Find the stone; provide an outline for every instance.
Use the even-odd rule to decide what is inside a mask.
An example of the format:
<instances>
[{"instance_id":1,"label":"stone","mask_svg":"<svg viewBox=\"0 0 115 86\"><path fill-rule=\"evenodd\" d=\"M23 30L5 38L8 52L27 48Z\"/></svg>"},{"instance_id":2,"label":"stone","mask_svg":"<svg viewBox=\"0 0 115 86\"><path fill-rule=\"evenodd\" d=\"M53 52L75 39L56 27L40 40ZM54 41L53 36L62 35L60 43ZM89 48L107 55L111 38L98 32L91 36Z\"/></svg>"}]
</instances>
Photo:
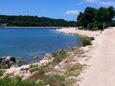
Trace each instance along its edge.
<instances>
[{"instance_id":1,"label":"stone","mask_svg":"<svg viewBox=\"0 0 115 86\"><path fill-rule=\"evenodd\" d=\"M5 61L9 61L10 62L11 61L15 63L16 63L16 61L15 57L11 56L7 56L5 59Z\"/></svg>"},{"instance_id":2,"label":"stone","mask_svg":"<svg viewBox=\"0 0 115 86\"><path fill-rule=\"evenodd\" d=\"M10 67L15 65L16 63L16 58L12 56L8 56L0 58L0 67L3 68L10 68Z\"/></svg>"}]
</instances>

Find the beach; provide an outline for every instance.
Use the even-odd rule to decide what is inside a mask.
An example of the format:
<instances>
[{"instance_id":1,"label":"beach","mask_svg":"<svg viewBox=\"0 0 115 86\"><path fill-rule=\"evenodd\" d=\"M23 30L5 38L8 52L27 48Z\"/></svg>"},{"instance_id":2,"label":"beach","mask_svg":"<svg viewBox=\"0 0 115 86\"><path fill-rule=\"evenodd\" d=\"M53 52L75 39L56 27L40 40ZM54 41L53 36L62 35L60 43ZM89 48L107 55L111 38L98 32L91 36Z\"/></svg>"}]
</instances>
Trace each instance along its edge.
<instances>
[{"instance_id":1,"label":"beach","mask_svg":"<svg viewBox=\"0 0 115 86\"><path fill-rule=\"evenodd\" d=\"M75 28L69 28L69 29L64 28L59 30L58 31L66 33L79 34L87 36L93 36L95 39L92 44L91 48L87 54L87 60L85 62L87 65L88 66L83 72L80 76L81 80L79 83L79 86L115 86L114 79L115 81L115 65L114 67L115 63L115 43L114 39L115 35L115 27L111 27L104 30L104 31L99 34L94 34L98 32L85 31L87 32L80 30L75 30ZM72 30L68 30L70 29L71 29ZM85 50L85 47L84 48Z\"/></svg>"},{"instance_id":2,"label":"beach","mask_svg":"<svg viewBox=\"0 0 115 86\"><path fill-rule=\"evenodd\" d=\"M86 36L90 37L94 37L95 39L90 46L82 47L80 48L80 52L82 51L82 53L80 53L75 49L74 51L70 52L68 52L68 56L72 58L71 59L67 57L67 58L63 60L53 68L53 72L52 71L52 70L49 72L53 73L58 73L56 72L57 70L59 74L63 74L65 70L69 67L69 64L74 65L79 64L83 65L87 65L84 69L80 74L79 76L74 76L74 78L75 80L79 80L79 86L115 86L115 84L113 83L115 79L115 72L114 74L115 69L114 64L115 66L115 53L114 55L115 47L115 41L113 39L115 36L115 28L113 27L109 27L111 28L106 29L103 31L102 32L98 31L92 31L76 30L76 28L66 28L58 29L55 31L66 33L73 34L77 34ZM18 68L11 68L6 71L6 73L14 73L14 75L19 75L25 77L23 78L27 78L31 76L31 73L20 73L21 68L29 68L30 65L26 65ZM32 63L34 64L45 65L43 64L47 65L48 63L54 61L51 59L46 59L47 55L44 59L37 63ZM77 82L73 85L71 86L76 86L78 85L78 81L76 81ZM86 56L85 57L85 58L82 57ZM55 72L54 71L55 69Z\"/></svg>"},{"instance_id":3,"label":"beach","mask_svg":"<svg viewBox=\"0 0 115 86\"><path fill-rule=\"evenodd\" d=\"M69 28L65 28L57 29L58 33L59 32L70 34L77 34L89 37L95 37L95 36L100 34L102 32L100 31L95 31L83 30L79 30L76 26L76 28L71 27Z\"/></svg>"},{"instance_id":4,"label":"beach","mask_svg":"<svg viewBox=\"0 0 115 86\"><path fill-rule=\"evenodd\" d=\"M82 81L80 82L80 86L115 86L114 79L115 81L115 65L114 67L115 63L115 39L114 41L115 33L115 27L111 27L109 28L104 30L101 35L100 35L96 37L95 36L95 41L93 41L93 45L92 45L93 47L89 54L89 55L91 58L87 61L87 65L89 65L89 67L85 70L83 74L81 74L82 78Z\"/></svg>"},{"instance_id":5,"label":"beach","mask_svg":"<svg viewBox=\"0 0 115 86\"><path fill-rule=\"evenodd\" d=\"M65 62L67 60L70 62L68 63L70 64L74 63L74 64L78 63L82 64L80 63L84 64L83 59L81 59L82 55L78 52L82 52L87 51L89 50L88 46L87 48L81 48L79 49L77 48L76 47L74 51L68 52L66 53L70 53L70 57L72 57L71 59L69 59L70 60L66 59L63 60L65 60L65 61L63 61L58 64L60 65L57 65L53 68L56 70L57 70L61 73L62 70L65 71L66 62ZM22 77L23 75L23 78L27 78L32 75L31 74L30 72L26 72L22 73L21 70L24 69L29 69L31 65L37 64L38 65L42 65L47 64L53 60L51 59L46 59L48 60L44 59L48 57L46 56L44 56L44 58L38 62L32 64L24 65L20 67L12 67L6 71L6 74L12 74L16 76L17 75L18 75ZM67 31L62 33L70 32L68 33L73 34L79 34L83 35L88 36L93 36L91 35L95 36L99 34L101 32L94 32L92 33L87 31L87 32L80 30L79 29L77 33L73 33L74 31L73 30L77 31L76 30L75 28L65 28L64 32L65 31ZM55 31L61 32L62 31L58 31L63 29L55 29ZM81 32L85 32L83 33L81 34ZM73 61L72 58L74 59ZM61 67L62 69L59 68ZM84 54L83 56L85 56ZM59 64L61 63L61 65ZM96 34L93 34L94 33ZM83 50L85 51L82 51Z\"/></svg>"}]
</instances>

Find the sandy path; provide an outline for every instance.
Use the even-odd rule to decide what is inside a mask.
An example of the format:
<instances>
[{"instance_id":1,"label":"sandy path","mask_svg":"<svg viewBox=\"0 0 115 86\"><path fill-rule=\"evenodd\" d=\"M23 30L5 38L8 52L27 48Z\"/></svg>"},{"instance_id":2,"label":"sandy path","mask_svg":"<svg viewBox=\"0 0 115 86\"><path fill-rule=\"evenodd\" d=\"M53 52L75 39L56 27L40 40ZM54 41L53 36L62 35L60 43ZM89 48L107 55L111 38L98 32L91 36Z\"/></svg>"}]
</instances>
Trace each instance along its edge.
<instances>
[{"instance_id":1,"label":"sandy path","mask_svg":"<svg viewBox=\"0 0 115 86\"><path fill-rule=\"evenodd\" d=\"M76 28L71 27L73 28L67 28L57 29L56 31L65 33L74 34L85 35L83 36L93 37L100 34L100 31L95 31L83 30L79 30L76 26Z\"/></svg>"},{"instance_id":2,"label":"sandy path","mask_svg":"<svg viewBox=\"0 0 115 86\"><path fill-rule=\"evenodd\" d=\"M85 70L87 71L83 71L85 72L81 75L83 78L84 79L80 82L80 86L115 86L115 28L111 28L106 30L103 33L97 37L96 38L96 39L93 44L94 48L91 54L91 58L88 62L89 65L92 65L87 69Z\"/></svg>"}]
</instances>

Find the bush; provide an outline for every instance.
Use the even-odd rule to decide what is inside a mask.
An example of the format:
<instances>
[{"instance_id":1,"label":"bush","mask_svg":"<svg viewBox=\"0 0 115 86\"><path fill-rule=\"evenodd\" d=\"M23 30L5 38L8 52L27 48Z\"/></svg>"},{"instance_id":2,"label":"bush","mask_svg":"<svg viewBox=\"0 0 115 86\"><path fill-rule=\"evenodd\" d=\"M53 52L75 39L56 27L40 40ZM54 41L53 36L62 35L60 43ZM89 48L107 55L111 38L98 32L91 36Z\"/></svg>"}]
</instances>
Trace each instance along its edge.
<instances>
[{"instance_id":1,"label":"bush","mask_svg":"<svg viewBox=\"0 0 115 86\"><path fill-rule=\"evenodd\" d=\"M92 45L91 41L92 42L93 39L94 41L94 37L81 37L80 40L81 46L86 47L84 46L91 45Z\"/></svg>"},{"instance_id":2,"label":"bush","mask_svg":"<svg viewBox=\"0 0 115 86\"><path fill-rule=\"evenodd\" d=\"M46 85L55 86L68 86L66 85L65 84L65 77L60 75L47 75L44 77L44 81Z\"/></svg>"},{"instance_id":3,"label":"bush","mask_svg":"<svg viewBox=\"0 0 115 86\"><path fill-rule=\"evenodd\" d=\"M93 30L94 26L94 24L93 23L89 23L87 26L87 27L89 30Z\"/></svg>"},{"instance_id":4,"label":"bush","mask_svg":"<svg viewBox=\"0 0 115 86\"><path fill-rule=\"evenodd\" d=\"M62 61L66 56L66 52L64 50L60 50L60 51L53 53L52 54L54 58L54 61L52 61L56 64Z\"/></svg>"},{"instance_id":5,"label":"bush","mask_svg":"<svg viewBox=\"0 0 115 86\"><path fill-rule=\"evenodd\" d=\"M48 66L41 65L43 66L40 66L34 69L32 68L29 70L32 72L34 72L33 75L28 78L28 80L35 81L39 79L42 79L44 77L45 73L49 72L50 70Z\"/></svg>"},{"instance_id":6,"label":"bush","mask_svg":"<svg viewBox=\"0 0 115 86\"><path fill-rule=\"evenodd\" d=\"M91 41L94 40L96 39L93 37L89 37Z\"/></svg>"},{"instance_id":7,"label":"bush","mask_svg":"<svg viewBox=\"0 0 115 86\"><path fill-rule=\"evenodd\" d=\"M102 23L98 23L97 26L98 29L103 30L103 24Z\"/></svg>"},{"instance_id":8,"label":"bush","mask_svg":"<svg viewBox=\"0 0 115 86\"><path fill-rule=\"evenodd\" d=\"M40 68L36 67L35 68L31 68L30 71L32 73L38 70Z\"/></svg>"},{"instance_id":9,"label":"bush","mask_svg":"<svg viewBox=\"0 0 115 86\"><path fill-rule=\"evenodd\" d=\"M2 74L6 71L4 70L0 70L0 77L4 75Z\"/></svg>"},{"instance_id":10,"label":"bush","mask_svg":"<svg viewBox=\"0 0 115 86\"><path fill-rule=\"evenodd\" d=\"M30 69L31 74L32 73L38 70L39 68L38 67L40 66L36 65L31 65L29 71Z\"/></svg>"},{"instance_id":11,"label":"bush","mask_svg":"<svg viewBox=\"0 0 115 86\"><path fill-rule=\"evenodd\" d=\"M41 85L41 83L38 83L38 84L31 81L26 80L22 80L22 78L18 77L11 77L7 76L1 79L0 80L0 86L44 86L46 85Z\"/></svg>"},{"instance_id":12,"label":"bush","mask_svg":"<svg viewBox=\"0 0 115 86\"><path fill-rule=\"evenodd\" d=\"M68 76L74 76L72 75L76 76L79 76L83 69L85 65L81 64L77 63L79 64L71 65L69 65L66 70L65 75Z\"/></svg>"}]
</instances>

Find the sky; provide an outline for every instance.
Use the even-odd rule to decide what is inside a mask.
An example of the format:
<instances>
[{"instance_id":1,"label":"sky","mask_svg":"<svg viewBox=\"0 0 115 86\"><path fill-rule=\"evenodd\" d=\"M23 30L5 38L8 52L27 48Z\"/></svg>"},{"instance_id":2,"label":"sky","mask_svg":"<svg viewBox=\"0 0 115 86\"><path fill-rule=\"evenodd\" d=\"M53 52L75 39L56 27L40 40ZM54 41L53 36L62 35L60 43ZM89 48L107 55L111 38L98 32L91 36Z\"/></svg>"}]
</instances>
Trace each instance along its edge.
<instances>
[{"instance_id":1,"label":"sky","mask_svg":"<svg viewBox=\"0 0 115 86\"><path fill-rule=\"evenodd\" d=\"M76 19L79 14L79 12L83 12L85 8L89 6L92 7L98 8L103 6L104 7L112 6L115 7L115 0L0 0L0 14L3 15L27 15L43 17L48 17L58 19L72 20L76 20Z\"/></svg>"}]
</instances>

